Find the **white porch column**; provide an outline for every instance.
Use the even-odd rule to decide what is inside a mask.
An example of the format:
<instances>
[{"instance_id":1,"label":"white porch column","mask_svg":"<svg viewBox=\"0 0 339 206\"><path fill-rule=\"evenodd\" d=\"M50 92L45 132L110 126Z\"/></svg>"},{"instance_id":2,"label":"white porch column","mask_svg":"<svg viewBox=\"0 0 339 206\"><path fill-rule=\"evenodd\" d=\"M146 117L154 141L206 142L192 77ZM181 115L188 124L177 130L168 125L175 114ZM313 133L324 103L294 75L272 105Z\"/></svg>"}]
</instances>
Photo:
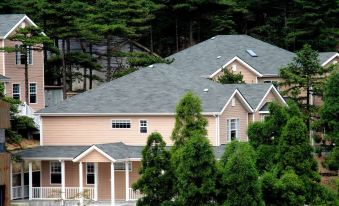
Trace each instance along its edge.
<instances>
[{"instance_id":1,"label":"white porch column","mask_svg":"<svg viewBox=\"0 0 339 206\"><path fill-rule=\"evenodd\" d=\"M98 182L99 184L98 179L98 162L95 162L94 165L94 173L95 171L94 177L94 181L95 185L93 186L95 186L94 191L94 201L97 201L98 199Z\"/></svg>"},{"instance_id":2,"label":"white porch column","mask_svg":"<svg viewBox=\"0 0 339 206\"><path fill-rule=\"evenodd\" d=\"M20 170L21 174L21 198L24 199L24 161L22 161L21 166L21 172Z\"/></svg>"},{"instance_id":3,"label":"white porch column","mask_svg":"<svg viewBox=\"0 0 339 206\"><path fill-rule=\"evenodd\" d=\"M115 163L111 162L111 206L115 206L115 173L114 164Z\"/></svg>"},{"instance_id":4,"label":"white porch column","mask_svg":"<svg viewBox=\"0 0 339 206\"><path fill-rule=\"evenodd\" d=\"M13 179L13 175L12 166L13 168L12 163L12 159L10 162L10 199L13 200L13 186L12 181L13 183L12 177Z\"/></svg>"},{"instance_id":5,"label":"white porch column","mask_svg":"<svg viewBox=\"0 0 339 206\"><path fill-rule=\"evenodd\" d=\"M80 197L80 206L83 206L83 200L84 202L83 193L83 166L82 162L79 162L79 191L80 195L79 193Z\"/></svg>"},{"instance_id":6,"label":"white porch column","mask_svg":"<svg viewBox=\"0 0 339 206\"><path fill-rule=\"evenodd\" d=\"M61 160L61 199L64 200L65 200L65 161L63 160Z\"/></svg>"},{"instance_id":7,"label":"white porch column","mask_svg":"<svg viewBox=\"0 0 339 206\"><path fill-rule=\"evenodd\" d=\"M32 200L33 195L32 192L32 181L33 183L32 178L33 178L32 173L32 162L29 162L29 200Z\"/></svg>"},{"instance_id":8,"label":"white porch column","mask_svg":"<svg viewBox=\"0 0 339 206\"><path fill-rule=\"evenodd\" d=\"M125 178L126 192L125 190L126 201L129 201L129 163L127 160L125 163Z\"/></svg>"}]
</instances>

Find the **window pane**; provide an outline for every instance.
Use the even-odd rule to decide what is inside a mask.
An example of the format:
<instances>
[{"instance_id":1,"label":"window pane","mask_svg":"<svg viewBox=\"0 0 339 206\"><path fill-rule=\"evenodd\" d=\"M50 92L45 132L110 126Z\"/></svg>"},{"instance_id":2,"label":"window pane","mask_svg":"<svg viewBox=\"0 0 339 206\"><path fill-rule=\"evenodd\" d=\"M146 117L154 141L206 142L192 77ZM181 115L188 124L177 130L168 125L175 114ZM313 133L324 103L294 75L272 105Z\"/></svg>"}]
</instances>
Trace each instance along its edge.
<instances>
[{"instance_id":1,"label":"window pane","mask_svg":"<svg viewBox=\"0 0 339 206\"><path fill-rule=\"evenodd\" d=\"M130 120L112 120L112 128L131 128L131 125Z\"/></svg>"},{"instance_id":2,"label":"window pane","mask_svg":"<svg viewBox=\"0 0 339 206\"><path fill-rule=\"evenodd\" d=\"M61 174L53 174L52 172L51 177L51 183L54 184L61 184Z\"/></svg>"},{"instance_id":3,"label":"window pane","mask_svg":"<svg viewBox=\"0 0 339 206\"><path fill-rule=\"evenodd\" d=\"M87 184L95 184L95 181L94 174L87 174Z\"/></svg>"}]
</instances>

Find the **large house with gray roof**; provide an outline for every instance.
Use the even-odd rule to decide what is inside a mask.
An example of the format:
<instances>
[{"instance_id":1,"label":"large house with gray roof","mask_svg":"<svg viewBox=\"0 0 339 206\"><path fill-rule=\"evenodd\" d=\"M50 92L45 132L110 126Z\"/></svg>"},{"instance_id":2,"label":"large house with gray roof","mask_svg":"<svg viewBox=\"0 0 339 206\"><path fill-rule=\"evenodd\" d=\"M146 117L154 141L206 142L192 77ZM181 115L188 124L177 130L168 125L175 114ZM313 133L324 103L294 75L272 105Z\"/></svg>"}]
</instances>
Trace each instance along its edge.
<instances>
[{"instance_id":1,"label":"large house with gray roof","mask_svg":"<svg viewBox=\"0 0 339 206\"><path fill-rule=\"evenodd\" d=\"M29 172L29 185L20 184L12 194L12 199L21 198L20 194L26 193L31 201L51 200L58 199L66 200L75 199L82 205L86 198L96 201L108 201L111 205L115 205L116 201L132 201L143 195L131 189L131 185L138 179L141 157L141 151L150 133L156 131L162 134L169 147L173 144L170 138L175 122L175 108L177 103L184 94L190 91L200 97L203 109L202 113L208 121L207 131L209 140L214 150L216 158L220 158L227 143L233 140L248 141L247 130L249 124L263 119L269 114L268 107L269 102L277 102L281 104L286 104L283 98L271 82L279 78L279 69L292 61L295 54L245 35L217 36L171 56L175 60L170 64L154 64L123 77L104 84L94 89L75 96L56 105L37 111L41 118L41 127L40 146L17 153L28 164ZM243 73L246 84L221 84L213 80L226 69ZM337 58L336 54L323 54L324 58L320 60L329 63ZM33 178L33 169L35 164L40 164L40 178Z\"/></svg>"}]
</instances>

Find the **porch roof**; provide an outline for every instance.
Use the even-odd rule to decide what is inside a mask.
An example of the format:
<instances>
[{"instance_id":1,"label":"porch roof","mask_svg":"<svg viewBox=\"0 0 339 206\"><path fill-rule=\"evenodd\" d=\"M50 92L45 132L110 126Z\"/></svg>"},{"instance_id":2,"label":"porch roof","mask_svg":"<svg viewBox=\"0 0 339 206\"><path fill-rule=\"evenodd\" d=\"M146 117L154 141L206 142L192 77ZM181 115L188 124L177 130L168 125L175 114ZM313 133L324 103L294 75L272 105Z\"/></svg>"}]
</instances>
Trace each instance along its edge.
<instances>
[{"instance_id":1,"label":"porch roof","mask_svg":"<svg viewBox=\"0 0 339 206\"><path fill-rule=\"evenodd\" d=\"M33 148L17 152L13 154L18 156L24 160L72 160L87 150L94 145L90 145L86 146L40 146ZM95 146L116 160L131 159L139 160L142 156L142 151L145 146L137 146L125 145L124 143L118 142L119 143L97 144ZM219 146L213 146L213 148L216 158L220 159L223 153L224 153L225 145ZM169 149L171 147L166 147Z\"/></svg>"},{"instance_id":2,"label":"porch roof","mask_svg":"<svg viewBox=\"0 0 339 206\"><path fill-rule=\"evenodd\" d=\"M1 81L4 82L8 82L6 81L10 80L10 78L2 75L0 73L0 83Z\"/></svg>"}]
</instances>

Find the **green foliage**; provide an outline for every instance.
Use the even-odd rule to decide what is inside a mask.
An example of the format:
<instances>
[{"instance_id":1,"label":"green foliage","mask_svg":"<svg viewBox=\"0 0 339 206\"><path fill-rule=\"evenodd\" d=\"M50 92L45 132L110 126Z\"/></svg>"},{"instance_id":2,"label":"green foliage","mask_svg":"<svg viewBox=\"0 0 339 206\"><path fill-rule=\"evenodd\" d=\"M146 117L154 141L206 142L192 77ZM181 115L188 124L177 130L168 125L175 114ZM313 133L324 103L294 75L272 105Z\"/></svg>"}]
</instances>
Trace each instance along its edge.
<instances>
[{"instance_id":1,"label":"green foliage","mask_svg":"<svg viewBox=\"0 0 339 206\"><path fill-rule=\"evenodd\" d=\"M194 134L208 135L207 134L206 126L208 122L201 113L202 112L201 101L198 96L194 95L192 92L188 92L179 102L176 107L175 126L173 130L171 138L174 142L174 147L180 147Z\"/></svg>"},{"instance_id":2,"label":"green foliage","mask_svg":"<svg viewBox=\"0 0 339 206\"><path fill-rule=\"evenodd\" d=\"M145 196L138 200L137 205L143 206L146 205L159 205L163 202L171 199L173 195L173 174L172 169L170 163L170 153L166 149L166 144L160 134L155 132L151 134L148 138L147 143L145 147L142 152L142 158L140 171L139 173L141 177L138 180L133 186L133 190L138 190Z\"/></svg>"},{"instance_id":3,"label":"green foliage","mask_svg":"<svg viewBox=\"0 0 339 206\"><path fill-rule=\"evenodd\" d=\"M227 70L229 69L224 69L223 71L223 75L219 76L218 78L218 82L224 84L237 84L244 83L243 79L243 75L240 73L235 73L232 71Z\"/></svg>"},{"instance_id":4,"label":"green foliage","mask_svg":"<svg viewBox=\"0 0 339 206\"><path fill-rule=\"evenodd\" d=\"M221 187L219 188L218 195L222 197L221 200L225 205L245 205L262 205L261 196L261 192L259 183L258 179L259 175L256 169L256 156L255 152L251 146L247 143L234 141L227 145L224 154L219 162L219 166L221 174Z\"/></svg>"},{"instance_id":5,"label":"green foliage","mask_svg":"<svg viewBox=\"0 0 339 206\"><path fill-rule=\"evenodd\" d=\"M182 205L208 205L212 200L215 193L216 174L217 170L215 157L211 146L206 136L197 132L190 135L182 147L177 150L174 154L176 157L177 162L176 163L175 173L177 182L177 201Z\"/></svg>"},{"instance_id":6,"label":"green foliage","mask_svg":"<svg viewBox=\"0 0 339 206\"><path fill-rule=\"evenodd\" d=\"M339 170L339 147L336 145L329 155L328 157L327 155L325 162L325 166L331 170Z\"/></svg>"},{"instance_id":7,"label":"green foliage","mask_svg":"<svg viewBox=\"0 0 339 206\"><path fill-rule=\"evenodd\" d=\"M130 67L146 67L146 66L158 63L164 63L168 64L173 62L173 60L164 59L158 56L154 56L156 55L140 52L133 52L127 54L127 59Z\"/></svg>"}]
</instances>

